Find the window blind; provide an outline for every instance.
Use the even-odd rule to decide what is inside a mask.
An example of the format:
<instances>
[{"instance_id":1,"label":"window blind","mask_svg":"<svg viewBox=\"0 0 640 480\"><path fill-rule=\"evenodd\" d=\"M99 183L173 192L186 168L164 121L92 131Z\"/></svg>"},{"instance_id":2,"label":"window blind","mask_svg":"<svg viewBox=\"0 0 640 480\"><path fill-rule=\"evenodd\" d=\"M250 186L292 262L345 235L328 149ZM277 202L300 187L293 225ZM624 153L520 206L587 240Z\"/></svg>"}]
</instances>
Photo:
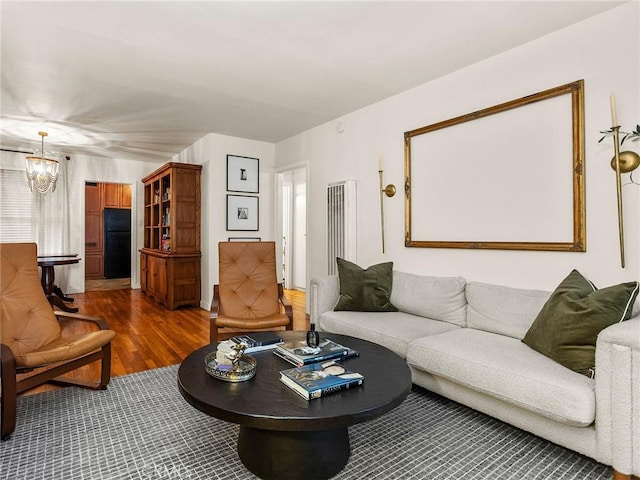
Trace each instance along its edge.
<instances>
[{"instance_id":1,"label":"window blind","mask_svg":"<svg viewBox=\"0 0 640 480\"><path fill-rule=\"evenodd\" d=\"M62 194L58 191L51 193L41 194L31 191L28 186L25 172L21 170L0 169L0 242L37 242L39 254L49 254L64 253L62 241L63 237L63 223L64 207L62 200Z\"/></svg>"}]
</instances>

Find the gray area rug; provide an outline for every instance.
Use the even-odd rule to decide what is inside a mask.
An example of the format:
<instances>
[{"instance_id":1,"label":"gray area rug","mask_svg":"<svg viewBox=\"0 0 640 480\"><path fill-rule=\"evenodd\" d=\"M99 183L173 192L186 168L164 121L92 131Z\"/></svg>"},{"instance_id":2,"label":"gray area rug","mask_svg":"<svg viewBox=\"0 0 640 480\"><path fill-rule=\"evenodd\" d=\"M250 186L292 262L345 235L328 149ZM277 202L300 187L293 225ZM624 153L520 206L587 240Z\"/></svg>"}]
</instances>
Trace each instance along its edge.
<instances>
[{"instance_id":1,"label":"gray area rug","mask_svg":"<svg viewBox=\"0 0 640 480\"><path fill-rule=\"evenodd\" d=\"M205 415L187 404L177 390L177 365L113 378L107 391L93 391L72 387L61 390L23 397L18 400L18 425L11 439L0 443L1 479L12 479L255 479L239 460L235 448L239 427ZM612 479L611 469L594 461L415 386L403 405L375 420L350 428L352 451L349 463L335 479L492 479Z\"/></svg>"}]
</instances>

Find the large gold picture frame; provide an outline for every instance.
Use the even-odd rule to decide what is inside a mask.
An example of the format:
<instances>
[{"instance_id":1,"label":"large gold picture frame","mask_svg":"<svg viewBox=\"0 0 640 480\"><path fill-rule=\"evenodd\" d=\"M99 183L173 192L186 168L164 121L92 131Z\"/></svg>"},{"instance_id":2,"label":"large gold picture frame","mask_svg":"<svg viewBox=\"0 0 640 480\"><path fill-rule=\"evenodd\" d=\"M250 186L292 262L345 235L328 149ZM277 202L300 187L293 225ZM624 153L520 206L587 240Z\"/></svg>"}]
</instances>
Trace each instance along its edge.
<instances>
[{"instance_id":1,"label":"large gold picture frame","mask_svg":"<svg viewBox=\"0 0 640 480\"><path fill-rule=\"evenodd\" d=\"M584 181L584 80L574 82L410 131L404 133L405 161L405 247L561 251L584 252L586 248Z\"/></svg>"}]
</instances>

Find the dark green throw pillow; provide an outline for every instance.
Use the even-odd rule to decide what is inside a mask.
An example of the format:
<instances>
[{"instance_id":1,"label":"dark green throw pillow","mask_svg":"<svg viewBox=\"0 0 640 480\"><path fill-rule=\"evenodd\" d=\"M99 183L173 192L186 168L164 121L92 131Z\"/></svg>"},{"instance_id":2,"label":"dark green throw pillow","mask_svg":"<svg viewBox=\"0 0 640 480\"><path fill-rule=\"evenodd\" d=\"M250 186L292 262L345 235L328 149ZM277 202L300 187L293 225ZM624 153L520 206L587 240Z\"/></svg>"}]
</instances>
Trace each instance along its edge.
<instances>
[{"instance_id":1,"label":"dark green throw pillow","mask_svg":"<svg viewBox=\"0 0 640 480\"><path fill-rule=\"evenodd\" d=\"M392 276L393 262L387 262L371 266L367 269L363 269L357 265L341 258L337 258L340 289L340 295L334 311L370 311L387 312L398 311L390 302L390 297L392 285Z\"/></svg>"},{"instance_id":2,"label":"dark green throw pillow","mask_svg":"<svg viewBox=\"0 0 640 480\"><path fill-rule=\"evenodd\" d=\"M595 352L596 338L601 330L611 325L628 319L631 315L633 305L638 292L638 282L629 282L605 288L599 290L576 270L573 270L554 291L532 324L522 341L530 347L570 369L591 377L595 371Z\"/></svg>"}]
</instances>

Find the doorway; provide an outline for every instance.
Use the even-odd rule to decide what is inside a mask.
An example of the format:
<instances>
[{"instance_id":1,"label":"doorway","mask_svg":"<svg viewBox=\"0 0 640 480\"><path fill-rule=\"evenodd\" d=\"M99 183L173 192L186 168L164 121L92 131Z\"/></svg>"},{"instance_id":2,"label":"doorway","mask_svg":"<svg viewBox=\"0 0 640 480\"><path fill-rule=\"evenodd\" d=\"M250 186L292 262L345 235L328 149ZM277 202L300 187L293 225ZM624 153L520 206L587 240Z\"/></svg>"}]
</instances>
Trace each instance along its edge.
<instances>
[{"instance_id":1,"label":"doorway","mask_svg":"<svg viewBox=\"0 0 640 480\"><path fill-rule=\"evenodd\" d=\"M132 185L124 184L93 182L85 182L85 291L122 289L131 287L131 225Z\"/></svg>"},{"instance_id":2,"label":"doorway","mask_svg":"<svg viewBox=\"0 0 640 480\"><path fill-rule=\"evenodd\" d=\"M280 202L283 255L283 279L285 288L302 291L306 290L306 173L306 167L301 167L276 174Z\"/></svg>"}]
</instances>

